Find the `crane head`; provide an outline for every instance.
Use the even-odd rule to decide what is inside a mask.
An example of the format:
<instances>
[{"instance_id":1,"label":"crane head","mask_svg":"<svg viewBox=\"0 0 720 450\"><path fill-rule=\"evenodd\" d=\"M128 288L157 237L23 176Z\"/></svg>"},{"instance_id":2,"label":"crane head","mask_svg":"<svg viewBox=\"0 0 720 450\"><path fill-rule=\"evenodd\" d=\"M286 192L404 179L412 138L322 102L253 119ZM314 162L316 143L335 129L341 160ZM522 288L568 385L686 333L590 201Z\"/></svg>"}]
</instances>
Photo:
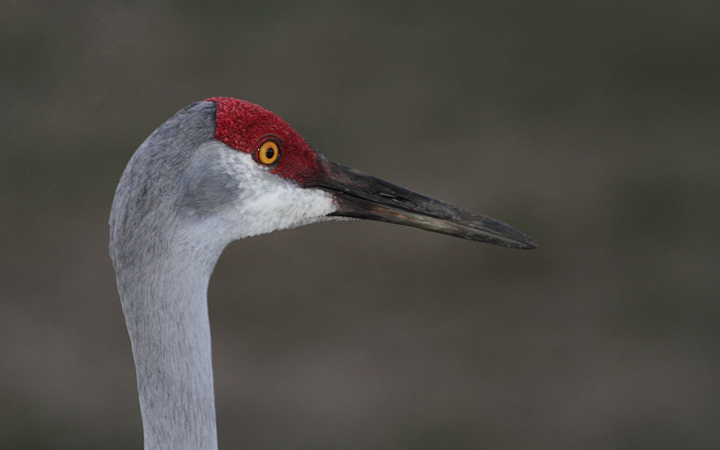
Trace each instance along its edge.
<instances>
[{"instance_id":1,"label":"crane head","mask_svg":"<svg viewBox=\"0 0 720 450\"><path fill-rule=\"evenodd\" d=\"M111 252L118 261L140 253L145 237L152 236L158 241L177 239L179 232L185 245L212 246L220 250L232 240L327 220L366 219L406 225L471 240L512 248L531 249L537 247L532 238L499 221L416 193L335 162L319 154L284 120L260 106L233 98L215 97L186 107L158 128L139 148L129 163L118 186L111 216ZM151 250L162 251L162 245Z\"/></svg>"}]
</instances>

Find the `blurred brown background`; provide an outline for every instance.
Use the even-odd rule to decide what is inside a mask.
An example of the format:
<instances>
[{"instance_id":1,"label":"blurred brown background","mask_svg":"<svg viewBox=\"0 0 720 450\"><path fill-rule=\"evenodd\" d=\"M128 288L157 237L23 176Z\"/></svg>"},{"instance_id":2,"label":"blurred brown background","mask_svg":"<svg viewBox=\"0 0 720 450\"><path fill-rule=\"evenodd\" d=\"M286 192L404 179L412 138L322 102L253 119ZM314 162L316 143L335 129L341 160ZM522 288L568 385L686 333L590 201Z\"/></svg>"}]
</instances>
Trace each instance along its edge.
<instances>
[{"instance_id":1,"label":"blurred brown background","mask_svg":"<svg viewBox=\"0 0 720 450\"><path fill-rule=\"evenodd\" d=\"M220 447L226 449L720 449L720 19L720 3L704 1L495 1L491 2L343 1L67 2L0 0L0 353L0 449L140 449L142 436L132 360L107 249L107 219L116 184L130 155L158 125L191 102L222 94L258 103L288 120L320 153L384 179L506 221L536 238L541 249L524 252L491 247L407 228L375 223L327 223L233 243L222 256L210 285Z\"/></svg>"}]
</instances>

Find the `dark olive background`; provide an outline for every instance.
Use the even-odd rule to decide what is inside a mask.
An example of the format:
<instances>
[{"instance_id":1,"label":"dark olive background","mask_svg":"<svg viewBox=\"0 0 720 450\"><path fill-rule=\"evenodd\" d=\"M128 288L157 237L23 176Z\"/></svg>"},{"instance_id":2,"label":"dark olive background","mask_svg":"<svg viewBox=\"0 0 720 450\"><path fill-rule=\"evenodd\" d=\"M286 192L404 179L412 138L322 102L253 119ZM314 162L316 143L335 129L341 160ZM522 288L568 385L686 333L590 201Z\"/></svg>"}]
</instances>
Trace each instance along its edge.
<instances>
[{"instance_id":1,"label":"dark olive background","mask_svg":"<svg viewBox=\"0 0 720 450\"><path fill-rule=\"evenodd\" d=\"M209 287L221 449L720 449L720 41L720 3L705 1L494 1L490 2L344 1L67 2L0 0L0 449L140 449L143 442L132 360L107 249L107 219L116 184L131 153L158 125L191 102L222 94L256 102L282 116L324 155L382 178L510 223L537 239L539 250L513 251L381 223L327 223L235 242L222 255Z\"/></svg>"}]
</instances>

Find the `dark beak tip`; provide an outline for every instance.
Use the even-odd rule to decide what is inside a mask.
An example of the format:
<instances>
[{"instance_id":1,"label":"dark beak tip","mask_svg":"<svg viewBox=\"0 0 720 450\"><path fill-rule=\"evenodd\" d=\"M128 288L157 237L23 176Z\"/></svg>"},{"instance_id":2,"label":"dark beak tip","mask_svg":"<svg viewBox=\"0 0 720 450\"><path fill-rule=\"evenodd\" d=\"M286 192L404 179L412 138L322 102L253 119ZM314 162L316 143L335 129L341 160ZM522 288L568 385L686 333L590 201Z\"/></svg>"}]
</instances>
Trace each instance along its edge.
<instances>
[{"instance_id":1,"label":"dark beak tip","mask_svg":"<svg viewBox=\"0 0 720 450\"><path fill-rule=\"evenodd\" d=\"M525 250L533 250L538 248L538 245L534 240L530 239L528 243L527 241L520 249Z\"/></svg>"},{"instance_id":2,"label":"dark beak tip","mask_svg":"<svg viewBox=\"0 0 720 450\"><path fill-rule=\"evenodd\" d=\"M519 232L522 236L522 237L523 238L519 239L519 244L518 248L524 250L533 250L538 248L538 245L533 238L521 232Z\"/></svg>"},{"instance_id":3,"label":"dark beak tip","mask_svg":"<svg viewBox=\"0 0 720 450\"><path fill-rule=\"evenodd\" d=\"M510 240L505 237L505 238L486 240L481 240L479 241L495 245L513 249L526 250L533 250L538 248L537 243L533 239L528 236L524 236L520 239L514 239Z\"/></svg>"},{"instance_id":4,"label":"dark beak tip","mask_svg":"<svg viewBox=\"0 0 720 450\"><path fill-rule=\"evenodd\" d=\"M489 230L492 232L485 235L488 243L509 248L528 250L536 249L538 246L534 239L521 231L507 224L486 216L482 216L480 223L480 229Z\"/></svg>"}]
</instances>

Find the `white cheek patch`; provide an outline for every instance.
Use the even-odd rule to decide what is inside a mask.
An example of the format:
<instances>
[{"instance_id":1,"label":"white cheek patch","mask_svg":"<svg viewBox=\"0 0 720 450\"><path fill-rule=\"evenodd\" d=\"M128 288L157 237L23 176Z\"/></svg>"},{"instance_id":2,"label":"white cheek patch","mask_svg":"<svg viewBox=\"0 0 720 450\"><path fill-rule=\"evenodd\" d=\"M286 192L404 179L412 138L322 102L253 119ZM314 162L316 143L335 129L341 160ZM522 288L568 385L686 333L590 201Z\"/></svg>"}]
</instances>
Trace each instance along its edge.
<instances>
[{"instance_id":1,"label":"white cheek patch","mask_svg":"<svg viewBox=\"0 0 720 450\"><path fill-rule=\"evenodd\" d=\"M294 182L272 173L255 161L250 154L231 149L224 144L216 141L212 141L204 145L218 146L221 169L237 181L239 189L238 198L233 202L231 207L221 212L221 219L233 239L271 232L277 230L293 228L321 221L337 219L327 215L337 210L331 194L319 189L304 189Z\"/></svg>"},{"instance_id":2,"label":"white cheek patch","mask_svg":"<svg viewBox=\"0 0 720 450\"><path fill-rule=\"evenodd\" d=\"M253 195L247 196L237 210L243 218L243 222L249 225L248 231L252 234L268 233L275 230L291 228L316 222L322 220L326 220L326 216L336 210L331 194L315 189L303 189L296 186L282 186L265 184L258 186ZM284 180L280 179L285 183L292 184ZM266 187L267 191L263 192Z\"/></svg>"}]
</instances>

